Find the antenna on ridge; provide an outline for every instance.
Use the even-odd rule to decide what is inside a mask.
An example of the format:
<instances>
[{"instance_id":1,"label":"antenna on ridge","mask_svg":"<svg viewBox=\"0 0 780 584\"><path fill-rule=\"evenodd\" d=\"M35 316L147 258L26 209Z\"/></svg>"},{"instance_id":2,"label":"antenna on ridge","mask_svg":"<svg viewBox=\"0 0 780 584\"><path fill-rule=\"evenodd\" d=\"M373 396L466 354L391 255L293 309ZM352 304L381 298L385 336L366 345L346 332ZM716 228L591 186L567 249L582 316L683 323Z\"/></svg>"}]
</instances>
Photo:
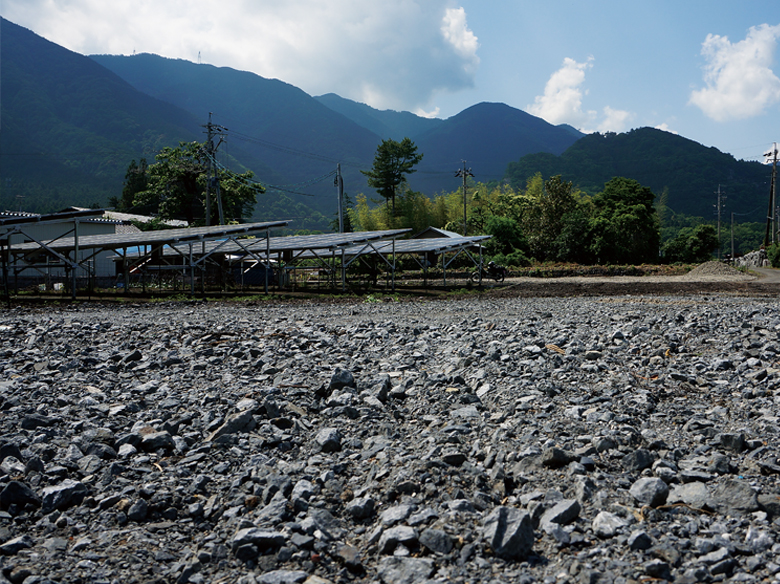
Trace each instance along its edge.
<instances>
[{"instance_id":1,"label":"antenna on ridge","mask_svg":"<svg viewBox=\"0 0 780 584\"><path fill-rule=\"evenodd\" d=\"M198 64L201 64L201 53L199 50L198 55Z\"/></svg>"}]
</instances>

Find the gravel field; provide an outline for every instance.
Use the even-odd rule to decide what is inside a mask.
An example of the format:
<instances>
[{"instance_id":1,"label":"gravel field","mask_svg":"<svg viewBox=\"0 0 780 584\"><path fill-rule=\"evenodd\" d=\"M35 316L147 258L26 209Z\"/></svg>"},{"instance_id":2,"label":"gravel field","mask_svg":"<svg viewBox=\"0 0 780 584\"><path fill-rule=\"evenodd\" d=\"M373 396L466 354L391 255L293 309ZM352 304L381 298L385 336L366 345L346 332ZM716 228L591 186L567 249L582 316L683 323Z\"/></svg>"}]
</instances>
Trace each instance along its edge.
<instances>
[{"instance_id":1,"label":"gravel field","mask_svg":"<svg viewBox=\"0 0 780 584\"><path fill-rule=\"evenodd\" d=\"M199 302L11 309L0 314L0 583L137 583L516 582L780 582L780 424L780 317L775 299L712 295L539 298L472 298L411 302L238 305Z\"/></svg>"}]
</instances>

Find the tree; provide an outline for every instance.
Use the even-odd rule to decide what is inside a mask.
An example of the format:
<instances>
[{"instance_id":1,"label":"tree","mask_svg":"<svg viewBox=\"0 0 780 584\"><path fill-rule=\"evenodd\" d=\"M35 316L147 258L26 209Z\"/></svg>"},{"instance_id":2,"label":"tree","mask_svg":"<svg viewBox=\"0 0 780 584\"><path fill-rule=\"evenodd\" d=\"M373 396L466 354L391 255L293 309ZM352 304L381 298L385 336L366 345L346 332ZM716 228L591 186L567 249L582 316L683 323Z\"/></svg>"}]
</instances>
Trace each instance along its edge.
<instances>
[{"instance_id":1,"label":"tree","mask_svg":"<svg viewBox=\"0 0 780 584\"><path fill-rule=\"evenodd\" d=\"M523 224L527 233L532 256L539 260L556 259L555 241L562 233L564 226L564 217L574 211L577 206L579 193L574 188L572 182L562 180L559 174L544 182L542 191L533 199L528 210L525 214Z\"/></svg>"},{"instance_id":2,"label":"tree","mask_svg":"<svg viewBox=\"0 0 780 584\"><path fill-rule=\"evenodd\" d=\"M147 168L148 180L147 190L135 194L133 206L144 206L164 219L185 219L190 225L205 224L207 179L208 175L208 162L203 144L195 142L182 143L176 148L165 147L156 157L157 162ZM213 197L217 181L219 184L224 215L227 221L238 221L252 217L257 195L262 193L266 190L259 184L251 181L254 174L250 171L238 174L223 169L219 169L211 191ZM217 204L211 204L211 225L218 222Z\"/></svg>"},{"instance_id":3,"label":"tree","mask_svg":"<svg viewBox=\"0 0 780 584\"><path fill-rule=\"evenodd\" d=\"M135 208L134 201L137 194L146 190L148 186L147 161L142 157L139 164L132 160L126 171L122 193L120 198L114 197L109 197L109 205L121 212L135 212L144 213L148 211Z\"/></svg>"},{"instance_id":4,"label":"tree","mask_svg":"<svg viewBox=\"0 0 780 584\"><path fill-rule=\"evenodd\" d=\"M406 180L406 176L415 172L414 168L424 156L417 153L417 146L407 137L400 142L391 139L383 140L377 148L372 168L368 171L361 171L367 178L368 185L373 188L387 201L392 201L392 216L395 217L395 200L397 188Z\"/></svg>"},{"instance_id":5,"label":"tree","mask_svg":"<svg viewBox=\"0 0 780 584\"><path fill-rule=\"evenodd\" d=\"M593 197L594 214L590 227L592 238L591 249L597 260L602 263L628 264L634 263L657 262L660 242L659 222L653 203L655 197L652 191L635 180L622 177L616 177L606 183L603 191Z\"/></svg>"},{"instance_id":6,"label":"tree","mask_svg":"<svg viewBox=\"0 0 780 584\"><path fill-rule=\"evenodd\" d=\"M693 228L687 227L681 229L676 237L666 243L663 247L664 257L667 262L703 263L711 259L713 251L717 249L719 243L715 226L708 224L702 224Z\"/></svg>"}]
</instances>

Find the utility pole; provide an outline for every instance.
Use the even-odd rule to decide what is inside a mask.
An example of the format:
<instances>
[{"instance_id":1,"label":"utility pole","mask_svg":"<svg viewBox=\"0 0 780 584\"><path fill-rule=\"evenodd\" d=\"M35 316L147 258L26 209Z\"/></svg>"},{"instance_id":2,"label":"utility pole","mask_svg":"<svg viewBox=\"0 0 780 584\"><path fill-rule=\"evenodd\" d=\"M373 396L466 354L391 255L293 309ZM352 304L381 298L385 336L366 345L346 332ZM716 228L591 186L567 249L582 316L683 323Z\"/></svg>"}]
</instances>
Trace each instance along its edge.
<instances>
[{"instance_id":1,"label":"utility pole","mask_svg":"<svg viewBox=\"0 0 780 584\"><path fill-rule=\"evenodd\" d=\"M721 256L721 222L722 202L726 197L722 194L720 185L718 185L717 198L717 204L715 205L717 210L717 227L718 249L718 259L720 262Z\"/></svg>"},{"instance_id":2,"label":"utility pole","mask_svg":"<svg viewBox=\"0 0 780 584\"><path fill-rule=\"evenodd\" d=\"M209 121L205 126L207 135L206 150L208 159L206 191L206 226L211 226L211 191L214 189L218 210L218 220L220 225L225 224L221 197L220 186L217 173L216 162L216 151L223 140L224 132L228 131L223 126L212 124L212 112L209 112ZM214 141L215 134L220 136L219 142L215 145Z\"/></svg>"},{"instance_id":3,"label":"utility pole","mask_svg":"<svg viewBox=\"0 0 780 584\"><path fill-rule=\"evenodd\" d=\"M463 200L464 222L463 235L467 237L467 195L466 197L467 189L467 177L475 177L471 170L466 168L466 161L462 160L463 167L456 172L455 177L462 177Z\"/></svg>"},{"instance_id":4,"label":"utility pole","mask_svg":"<svg viewBox=\"0 0 780 584\"><path fill-rule=\"evenodd\" d=\"M338 207L339 234L344 232L344 220L343 197L343 181L340 164L338 162L336 171L335 186L337 187Z\"/></svg>"},{"instance_id":5,"label":"utility pole","mask_svg":"<svg viewBox=\"0 0 780 584\"><path fill-rule=\"evenodd\" d=\"M731 212L731 262L733 265L735 260L734 237L734 212Z\"/></svg>"},{"instance_id":6,"label":"utility pole","mask_svg":"<svg viewBox=\"0 0 780 584\"><path fill-rule=\"evenodd\" d=\"M767 221L765 235L763 245L765 249L769 246L770 240L770 233L773 220L773 209L775 204L776 172L778 153L777 143L773 143L772 150L764 153L765 163L772 162L772 170L769 201ZM771 238L772 243L774 243L774 231Z\"/></svg>"}]
</instances>

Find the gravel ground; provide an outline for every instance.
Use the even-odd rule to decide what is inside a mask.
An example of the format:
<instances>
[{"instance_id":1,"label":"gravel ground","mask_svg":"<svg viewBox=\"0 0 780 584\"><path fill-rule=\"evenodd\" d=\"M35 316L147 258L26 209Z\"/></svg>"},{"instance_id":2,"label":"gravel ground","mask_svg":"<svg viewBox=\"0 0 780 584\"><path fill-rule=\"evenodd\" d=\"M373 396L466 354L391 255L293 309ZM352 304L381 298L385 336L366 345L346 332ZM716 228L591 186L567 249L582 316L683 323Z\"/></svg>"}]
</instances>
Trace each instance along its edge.
<instances>
[{"instance_id":1,"label":"gravel ground","mask_svg":"<svg viewBox=\"0 0 780 584\"><path fill-rule=\"evenodd\" d=\"M198 302L104 307L84 305L52 309L17 308L0 314L0 583L151 582L203 583L446 582L780 582L780 497L778 447L780 320L774 299L693 295L575 298L469 298L445 301L237 306Z\"/></svg>"}]
</instances>

